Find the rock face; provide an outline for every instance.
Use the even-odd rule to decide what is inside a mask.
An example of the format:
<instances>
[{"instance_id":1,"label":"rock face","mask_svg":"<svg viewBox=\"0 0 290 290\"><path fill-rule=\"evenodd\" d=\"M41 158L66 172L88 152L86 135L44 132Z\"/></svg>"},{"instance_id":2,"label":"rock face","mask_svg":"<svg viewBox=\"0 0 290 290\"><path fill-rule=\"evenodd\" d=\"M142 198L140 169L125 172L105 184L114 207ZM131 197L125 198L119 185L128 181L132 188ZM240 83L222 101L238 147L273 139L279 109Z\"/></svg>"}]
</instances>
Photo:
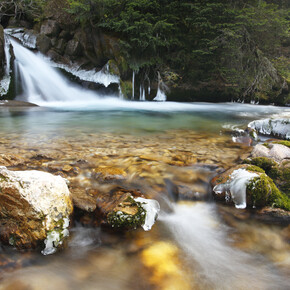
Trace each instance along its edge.
<instances>
[{"instance_id":1,"label":"rock face","mask_svg":"<svg viewBox=\"0 0 290 290\"><path fill-rule=\"evenodd\" d=\"M0 167L0 223L1 239L4 243L8 243L18 248L28 248L35 247L44 240L46 246L42 253L45 254L50 254L56 251L56 247L62 243L62 239L68 234L69 217L73 210L72 202L68 188L64 179L45 172L37 171L9 171L5 166Z\"/></svg>"},{"instance_id":2,"label":"rock face","mask_svg":"<svg viewBox=\"0 0 290 290\"><path fill-rule=\"evenodd\" d=\"M4 47L5 43L4 38L4 31L2 26L0 24L0 81L4 75L4 68L5 58Z\"/></svg>"}]
</instances>

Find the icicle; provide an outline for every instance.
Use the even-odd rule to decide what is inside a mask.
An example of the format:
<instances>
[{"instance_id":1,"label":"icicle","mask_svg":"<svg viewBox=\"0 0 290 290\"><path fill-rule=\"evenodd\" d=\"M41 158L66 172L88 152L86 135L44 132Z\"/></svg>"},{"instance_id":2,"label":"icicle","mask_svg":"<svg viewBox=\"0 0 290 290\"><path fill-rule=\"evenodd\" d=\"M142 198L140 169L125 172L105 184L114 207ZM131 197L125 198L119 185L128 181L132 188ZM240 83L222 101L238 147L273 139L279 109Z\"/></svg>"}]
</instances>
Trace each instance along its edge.
<instances>
[{"instance_id":1,"label":"icicle","mask_svg":"<svg viewBox=\"0 0 290 290\"><path fill-rule=\"evenodd\" d=\"M132 82L132 99L134 99L134 94L135 80L135 72L133 69Z\"/></svg>"}]
</instances>

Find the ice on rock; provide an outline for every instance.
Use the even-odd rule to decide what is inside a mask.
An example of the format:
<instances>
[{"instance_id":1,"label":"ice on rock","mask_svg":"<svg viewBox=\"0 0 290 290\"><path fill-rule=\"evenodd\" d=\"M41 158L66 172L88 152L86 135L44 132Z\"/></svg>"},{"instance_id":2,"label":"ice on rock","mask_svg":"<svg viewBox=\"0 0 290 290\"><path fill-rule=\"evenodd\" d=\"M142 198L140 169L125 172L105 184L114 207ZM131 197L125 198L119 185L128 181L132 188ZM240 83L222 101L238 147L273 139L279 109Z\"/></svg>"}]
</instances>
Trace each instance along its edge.
<instances>
[{"instance_id":1,"label":"ice on rock","mask_svg":"<svg viewBox=\"0 0 290 290\"><path fill-rule=\"evenodd\" d=\"M140 203L140 205L146 212L145 222L143 226L142 224L142 228L146 231L149 231L152 227L156 220L159 212L160 211L160 207L159 203L155 200L151 199L147 199L139 197L138 197L134 199L136 202Z\"/></svg>"},{"instance_id":2,"label":"ice on rock","mask_svg":"<svg viewBox=\"0 0 290 290\"><path fill-rule=\"evenodd\" d=\"M213 189L214 192L218 194L225 192L228 194L230 194L236 208L242 209L246 208L247 204L246 203L246 192L247 186L252 179L259 176L257 173L250 172L244 169L238 169L234 171L231 173L230 178L226 183L216 185Z\"/></svg>"}]
</instances>

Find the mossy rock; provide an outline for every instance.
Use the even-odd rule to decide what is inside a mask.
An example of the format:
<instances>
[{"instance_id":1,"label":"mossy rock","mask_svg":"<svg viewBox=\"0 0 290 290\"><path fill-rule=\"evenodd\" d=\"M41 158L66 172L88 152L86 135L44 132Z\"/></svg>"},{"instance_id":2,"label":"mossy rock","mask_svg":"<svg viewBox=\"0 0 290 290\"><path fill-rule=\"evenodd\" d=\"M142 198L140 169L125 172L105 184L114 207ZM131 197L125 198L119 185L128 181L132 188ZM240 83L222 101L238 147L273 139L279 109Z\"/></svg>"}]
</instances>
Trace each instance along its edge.
<instances>
[{"instance_id":1,"label":"mossy rock","mask_svg":"<svg viewBox=\"0 0 290 290\"><path fill-rule=\"evenodd\" d=\"M134 200L133 197L128 197L125 201L118 205L119 206L114 209L114 211L110 212L107 217L107 220L110 225L115 228L136 229L137 227L142 226L145 222L146 212L141 205L141 203Z\"/></svg>"},{"instance_id":2,"label":"mossy rock","mask_svg":"<svg viewBox=\"0 0 290 290\"><path fill-rule=\"evenodd\" d=\"M269 158L263 157L255 157L257 158L248 159L244 160L244 163L249 164L255 168L255 169L259 168L263 170L274 182L279 189L288 196L290 196L290 162L288 161L285 162L279 165L278 163L273 160ZM252 170L253 171L261 172L262 171ZM290 141L285 141L288 142Z\"/></svg>"},{"instance_id":3,"label":"mossy rock","mask_svg":"<svg viewBox=\"0 0 290 290\"><path fill-rule=\"evenodd\" d=\"M267 174L273 167L274 167L278 165L275 161L269 158L265 157L257 157L253 158L244 160L244 163L253 165L263 169Z\"/></svg>"},{"instance_id":4,"label":"mossy rock","mask_svg":"<svg viewBox=\"0 0 290 290\"><path fill-rule=\"evenodd\" d=\"M271 143L283 145L289 148L290 148L290 141L284 140L280 140L282 141L274 141Z\"/></svg>"},{"instance_id":5,"label":"mossy rock","mask_svg":"<svg viewBox=\"0 0 290 290\"><path fill-rule=\"evenodd\" d=\"M121 90L123 95L125 99L130 99L132 96L132 82L130 81L122 81L121 79L120 84Z\"/></svg>"},{"instance_id":6,"label":"mossy rock","mask_svg":"<svg viewBox=\"0 0 290 290\"><path fill-rule=\"evenodd\" d=\"M268 176L263 173L258 176L254 178L247 184L247 204L250 206L260 207L269 206L280 208L290 211L290 200L285 194L281 193L274 183L272 179Z\"/></svg>"}]
</instances>

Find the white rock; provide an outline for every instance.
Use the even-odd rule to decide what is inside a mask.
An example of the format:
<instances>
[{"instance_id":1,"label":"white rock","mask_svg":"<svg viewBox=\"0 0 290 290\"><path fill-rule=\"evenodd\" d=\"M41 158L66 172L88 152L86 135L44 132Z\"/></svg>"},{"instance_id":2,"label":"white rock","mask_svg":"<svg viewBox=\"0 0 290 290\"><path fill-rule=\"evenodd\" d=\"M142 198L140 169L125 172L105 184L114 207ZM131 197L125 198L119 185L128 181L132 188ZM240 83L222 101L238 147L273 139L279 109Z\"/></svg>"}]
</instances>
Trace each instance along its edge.
<instances>
[{"instance_id":1,"label":"white rock","mask_svg":"<svg viewBox=\"0 0 290 290\"><path fill-rule=\"evenodd\" d=\"M0 196L0 216L7 218L18 226L20 234L29 235L32 242L49 238L53 232L63 232L69 225L69 217L73 209L70 193L65 181L62 177L53 175L49 173L40 171L9 171L6 167L0 166L0 185L1 189ZM13 209L13 213L8 211L8 209ZM50 243L47 239L46 245ZM61 233L61 238L65 235Z\"/></svg>"}]
</instances>

